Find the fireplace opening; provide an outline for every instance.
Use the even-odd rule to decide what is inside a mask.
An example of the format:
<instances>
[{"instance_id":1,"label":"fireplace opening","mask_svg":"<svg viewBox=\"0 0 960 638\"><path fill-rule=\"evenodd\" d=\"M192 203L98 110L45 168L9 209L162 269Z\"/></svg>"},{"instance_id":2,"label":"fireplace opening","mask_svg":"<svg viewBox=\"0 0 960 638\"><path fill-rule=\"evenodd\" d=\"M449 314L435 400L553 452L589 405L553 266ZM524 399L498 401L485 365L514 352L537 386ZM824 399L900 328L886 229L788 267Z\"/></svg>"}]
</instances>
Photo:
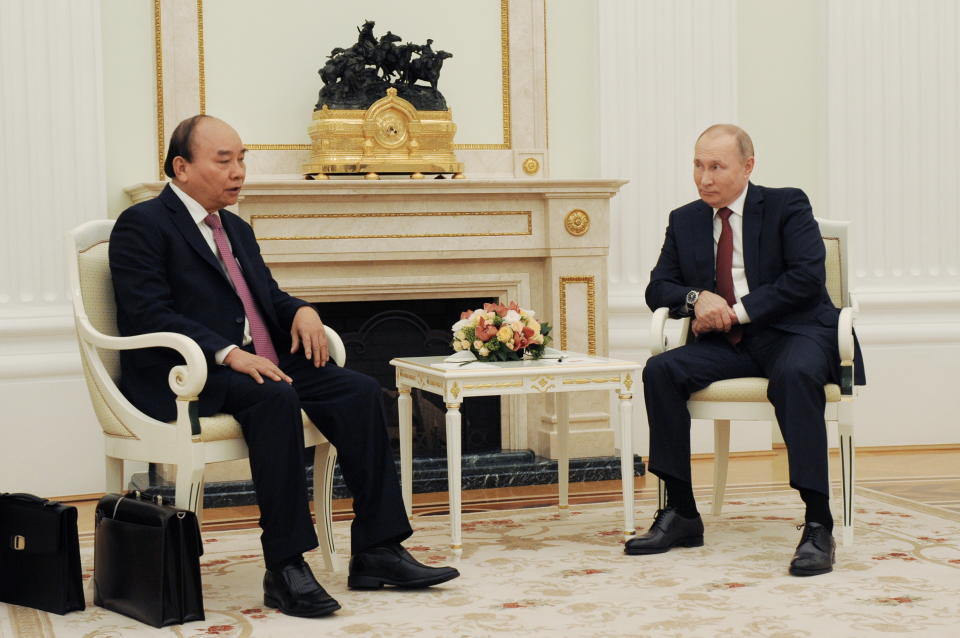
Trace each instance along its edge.
<instances>
[{"instance_id":1,"label":"fireplace opening","mask_svg":"<svg viewBox=\"0 0 960 638\"><path fill-rule=\"evenodd\" d=\"M382 389L387 418L387 429L395 456L399 458L399 427L395 371L388 361L397 357L444 355L452 354L450 326L458 320L462 311L495 302L497 298L453 298L439 299L327 302L315 304L325 324L336 330L343 340L347 354L345 367L364 373L378 380ZM480 453L501 450L500 415L500 396L472 397L462 403L461 441L463 453ZM411 393L413 408L413 457L441 457L446 455L445 410L442 397L415 389Z\"/></svg>"}]
</instances>

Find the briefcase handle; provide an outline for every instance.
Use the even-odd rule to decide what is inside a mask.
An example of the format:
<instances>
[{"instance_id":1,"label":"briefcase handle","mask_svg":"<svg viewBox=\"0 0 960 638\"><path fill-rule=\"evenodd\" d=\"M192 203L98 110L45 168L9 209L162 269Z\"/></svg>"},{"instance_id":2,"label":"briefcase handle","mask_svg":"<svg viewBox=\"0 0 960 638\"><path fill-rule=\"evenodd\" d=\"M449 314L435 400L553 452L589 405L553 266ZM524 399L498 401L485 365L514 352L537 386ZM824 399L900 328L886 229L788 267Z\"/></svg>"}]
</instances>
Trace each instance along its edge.
<instances>
[{"instance_id":1,"label":"briefcase handle","mask_svg":"<svg viewBox=\"0 0 960 638\"><path fill-rule=\"evenodd\" d=\"M43 506L52 506L58 503L27 493L0 493L0 498L17 500L32 504Z\"/></svg>"}]
</instances>

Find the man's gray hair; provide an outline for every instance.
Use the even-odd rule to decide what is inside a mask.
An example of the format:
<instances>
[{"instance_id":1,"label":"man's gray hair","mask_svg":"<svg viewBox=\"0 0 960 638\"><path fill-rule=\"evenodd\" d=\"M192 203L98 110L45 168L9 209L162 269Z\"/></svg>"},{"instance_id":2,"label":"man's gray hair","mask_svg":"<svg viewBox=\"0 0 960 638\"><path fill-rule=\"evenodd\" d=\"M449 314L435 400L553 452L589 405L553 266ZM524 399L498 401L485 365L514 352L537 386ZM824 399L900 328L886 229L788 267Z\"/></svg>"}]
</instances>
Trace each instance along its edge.
<instances>
[{"instance_id":1,"label":"man's gray hair","mask_svg":"<svg viewBox=\"0 0 960 638\"><path fill-rule=\"evenodd\" d=\"M697 143L702 138L709 135L724 134L733 135L736 139L739 152L742 160L745 161L749 158L754 156L754 149L752 141L750 137L744 129L732 124L715 124L703 131L697 139Z\"/></svg>"}]
</instances>

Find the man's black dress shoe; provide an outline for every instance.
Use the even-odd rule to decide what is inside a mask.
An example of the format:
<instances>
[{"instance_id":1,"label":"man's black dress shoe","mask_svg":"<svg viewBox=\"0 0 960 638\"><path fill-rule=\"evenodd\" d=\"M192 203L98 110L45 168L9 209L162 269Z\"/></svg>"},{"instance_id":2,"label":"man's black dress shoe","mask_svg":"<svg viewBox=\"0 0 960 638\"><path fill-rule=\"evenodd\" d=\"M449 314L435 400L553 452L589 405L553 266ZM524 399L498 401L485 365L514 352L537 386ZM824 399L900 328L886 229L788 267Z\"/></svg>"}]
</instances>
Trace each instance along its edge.
<instances>
[{"instance_id":1,"label":"man's black dress shoe","mask_svg":"<svg viewBox=\"0 0 960 638\"><path fill-rule=\"evenodd\" d=\"M264 603L267 607L280 609L284 614L301 617L316 617L328 615L341 608L339 603L327 594L314 577L308 565L303 559L275 571L267 570L263 580L264 596Z\"/></svg>"},{"instance_id":2,"label":"man's black dress shoe","mask_svg":"<svg viewBox=\"0 0 960 638\"><path fill-rule=\"evenodd\" d=\"M790 564L789 573L795 576L809 576L827 573L832 571L835 560L835 542L831 533L824 525L814 522L808 522L803 527L803 535Z\"/></svg>"},{"instance_id":3,"label":"man's black dress shoe","mask_svg":"<svg viewBox=\"0 0 960 638\"><path fill-rule=\"evenodd\" d=\"M669 507L658 511L654 522L646 533L627 541L624 550L626 554L636 555L662 553L674 547L698 547L704 545L703 536L704 529L701 517L686 518L680 515L675 509Z\"/></svg>"},{"instance_id":4,"label":"man's black dress shoe","mask_svg":"<svg viewBox=\"0 0 960 638\"><path fill-rule=\"evenodd\" d=\"M388 546L379 546L357 553L351 557L349 567L348 586L352 588L365 589L375 589L387 585L403 588L424 588L451 580L459 576L459 571L450 567L432 567L422 564L415 559L399 543Z\"/></svg>"}]
</instances>

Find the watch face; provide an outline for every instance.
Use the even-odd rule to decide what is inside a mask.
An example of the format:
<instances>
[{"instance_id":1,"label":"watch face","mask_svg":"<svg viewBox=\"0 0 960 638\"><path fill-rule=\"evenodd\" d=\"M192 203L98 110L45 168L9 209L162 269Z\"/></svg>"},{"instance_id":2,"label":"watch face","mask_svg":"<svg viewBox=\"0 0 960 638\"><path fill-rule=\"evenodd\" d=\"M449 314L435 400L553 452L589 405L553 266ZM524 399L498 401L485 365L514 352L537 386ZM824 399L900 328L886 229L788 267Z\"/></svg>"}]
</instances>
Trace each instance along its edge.
<instances>
[{"instance_id":1,"label":"watch face","mask_svg":"<svg viewBox=\"0 0 960 638\"><path fill-rule=\"evenodd\" d=\"M686 297L686 300L689 305L695 304L698 299L699 293L696 291L689 291Z\"/></svg>"}]
</instances>

